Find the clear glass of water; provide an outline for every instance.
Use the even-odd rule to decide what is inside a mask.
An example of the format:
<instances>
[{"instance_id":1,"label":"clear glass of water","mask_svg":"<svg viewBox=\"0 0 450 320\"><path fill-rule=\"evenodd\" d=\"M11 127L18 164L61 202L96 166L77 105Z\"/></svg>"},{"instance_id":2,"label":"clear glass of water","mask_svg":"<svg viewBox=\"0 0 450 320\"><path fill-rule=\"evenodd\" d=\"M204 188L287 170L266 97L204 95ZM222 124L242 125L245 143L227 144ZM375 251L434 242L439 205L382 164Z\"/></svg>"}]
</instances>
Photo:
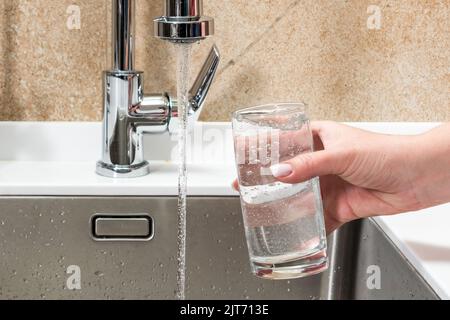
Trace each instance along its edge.
<instances>
[{"instance_id":1,"label":"clear glass of water","mask_svg":"<svg viewBox=\"0 0 450 320\"><path fill-rule=\"evenodd\" d=\"M233 130L238 176L245 229L252 270L256 276L268 279L291 279L316 274L326 270L328 266L326 234L324 223L323 209L319 179L317 178L298 184L285 184L275 179L270 168L273 166L296 157L302 154L314 152L314 144L309 120L305 112L306 106L300 103L283 103L254 107L238 111L233 116Z\"/></svg>"}]
</instances>

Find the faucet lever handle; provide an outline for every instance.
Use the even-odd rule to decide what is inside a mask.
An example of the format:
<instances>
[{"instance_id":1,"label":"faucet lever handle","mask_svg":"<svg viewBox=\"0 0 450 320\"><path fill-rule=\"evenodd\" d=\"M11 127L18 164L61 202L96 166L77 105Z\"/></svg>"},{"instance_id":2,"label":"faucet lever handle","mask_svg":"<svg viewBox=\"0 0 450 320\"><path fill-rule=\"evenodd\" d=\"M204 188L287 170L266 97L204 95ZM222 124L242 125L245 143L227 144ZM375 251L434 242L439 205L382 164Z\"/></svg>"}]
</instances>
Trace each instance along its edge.
<instances>
[{"instance_id":1,"label":"faucet lever handle","mask_svg":"<svg viewBox=\"0 0 450 320\"><path fill-rule=\"evenodd\" d=\"M196 119L198 119L203 107L206 98L218 68L220 61L220 53L218 47L215 45L213 45L209 54L194 83L189 93L189 96L191 108L191 112Z\"/></svg>"},{"instance_id":2,"label":"faucet lever handle","mask_svg":"<svg viewBox=\"0 0 450 320\"><path fill-rule=\"evenodd\" d=\"M220 61L220 52L216 45L213 45L210 52L197 77L189 92L189 119L188 117L189 127L191 130L193 126L192 124L198 120L208 93L217 71ZM176 134L178 131L178 102L176 98L170 98L170 117L167 128L170 134Z\"/></svg>"}]
</instances>

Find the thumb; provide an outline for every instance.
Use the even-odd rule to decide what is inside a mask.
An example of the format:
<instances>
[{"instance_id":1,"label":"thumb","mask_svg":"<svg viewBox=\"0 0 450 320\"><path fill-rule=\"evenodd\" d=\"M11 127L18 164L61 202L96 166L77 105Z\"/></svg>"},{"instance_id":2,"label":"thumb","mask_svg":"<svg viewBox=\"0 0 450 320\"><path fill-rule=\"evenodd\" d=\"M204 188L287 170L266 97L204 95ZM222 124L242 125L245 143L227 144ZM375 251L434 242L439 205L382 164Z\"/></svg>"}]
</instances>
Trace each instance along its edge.
<instances>
[{"instance_id":1,"label":"thumb","mask_svg":"<svg viewBox=\"0 0 450 320\"><path fill-rule=\"evenodd\" d=\"M288 161L272 166L271 169L273 176L282 182L293 184L303 182L319 176L334 175L339 175L343 173L345 169L345 165L346 161L344 161L343 156L329 151L324 150L315 152L302 154Z\"/></svg>"}]
</instances>

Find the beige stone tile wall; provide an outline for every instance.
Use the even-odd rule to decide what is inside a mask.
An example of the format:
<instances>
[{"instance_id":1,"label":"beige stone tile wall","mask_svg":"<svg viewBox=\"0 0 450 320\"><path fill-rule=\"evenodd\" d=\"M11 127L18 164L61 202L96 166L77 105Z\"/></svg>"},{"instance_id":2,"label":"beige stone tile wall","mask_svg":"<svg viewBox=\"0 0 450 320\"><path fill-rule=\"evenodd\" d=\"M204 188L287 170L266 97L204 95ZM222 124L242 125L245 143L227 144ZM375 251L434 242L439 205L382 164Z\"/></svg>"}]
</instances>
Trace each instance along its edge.
<instances>
[{"instance_id":1,"label":"beige stone tile wall","mask_svg":"<svg viewBox=\"0 0 450 320\"><path fill-rule=\"evenodd\" d=\"M240 107L276 101L304 101L309 104L311 116L316 119L329 119L343 121L442 121L450 119L450 1L446 0L251 0L204 0L206 14L216 17L216 37L194 46L193 78L213 42L221 48L223 60L202 116L203 120L221 121L228 120L231 112ZM101 119L101 72L109 66L110 0L0 0L0 120L96 121ZM137 67L145 72L146 92L175 91L175 56L170 45L152 37L152 18L162 13L163 0L137 0ZM79 6L81 19L80 29L71 29L67 26L71 5ZM380 26L372 19L378 8L380 13Z\"/></svg>"}]
</instances>

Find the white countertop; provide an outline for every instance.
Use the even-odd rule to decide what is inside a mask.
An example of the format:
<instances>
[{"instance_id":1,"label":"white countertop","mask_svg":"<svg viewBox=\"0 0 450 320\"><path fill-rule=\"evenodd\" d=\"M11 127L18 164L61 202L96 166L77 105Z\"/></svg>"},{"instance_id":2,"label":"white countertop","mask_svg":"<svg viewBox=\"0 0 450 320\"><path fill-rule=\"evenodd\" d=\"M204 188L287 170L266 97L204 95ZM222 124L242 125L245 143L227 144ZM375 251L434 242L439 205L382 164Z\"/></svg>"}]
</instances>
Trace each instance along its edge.
<instances>
[{"instance_id":1,"label":"white countertop","mask_svg":"<svg viewBox=\"0 0 450 320\"><path fill-rule=\"evenodd\" d=\"M146 158L151 160L152 173L147 177L131 179L112 179L101 177L95 174L95 164L100 153L101 127L99 123L7 123L0 123L0 196L175 196L177 192L177 163L171 159L176 146L176 140L168 137L149 136L145 140ZM450 299L450 234L447 230L450 225L450 204L417 212L389 217L375 218L378 223L407 258L420 272L424 278L443 299ZM229 124L221 123L197 124L192 139L192 151L188 154L189 162L188 191L190 196L238 196L230 185L235 176L231 133ZM351 125L377 132L396 134L418 134L438 125L431 123L352 123ZM156 149L159 154L150 154Z\"/></svg>"},{"instance_id":2,"label":"white countertop","mask_svg":"<svg viewBox=\"0 0 450 320\"><path fill-rule=\"evenodd\" d=\"M5 122L0 124L0 188L0 196L176 196L178 191L178 174L176 157L177 151L176 137L148 135L144 141L145 158L151 161L151 174L145 177L129 179L113 179L99 176L95 172L96 161L100 158L101 123L61 123ZM231 186L236 171L233 160L233 152L231 130L229 124L217 123L204 125L199 122L192 134L192 147L188 154L188 191L190 196L238 196ZM150 152L156 151L157 155Z\"/></svg>"},{"instance_id":3,"label":"white countertop","mask_svg":"<svg viewBox=\"0 0 450 320\"><path fill-rule=\"evenodd\" d=\"M178 169L176 164L168 162L152 162L151 166L152 174L146 177L130 179L112 179L99 176L95 174L95 162L21 162L1 161L0 166L0 196L7 196L176 196L178 191ZM188 186L189 196L237 196L236 192L232 190L231 185L235 172L234 166L207 165L191 164L187 167L189 172Z\"/></svg>"}]
</instances>

